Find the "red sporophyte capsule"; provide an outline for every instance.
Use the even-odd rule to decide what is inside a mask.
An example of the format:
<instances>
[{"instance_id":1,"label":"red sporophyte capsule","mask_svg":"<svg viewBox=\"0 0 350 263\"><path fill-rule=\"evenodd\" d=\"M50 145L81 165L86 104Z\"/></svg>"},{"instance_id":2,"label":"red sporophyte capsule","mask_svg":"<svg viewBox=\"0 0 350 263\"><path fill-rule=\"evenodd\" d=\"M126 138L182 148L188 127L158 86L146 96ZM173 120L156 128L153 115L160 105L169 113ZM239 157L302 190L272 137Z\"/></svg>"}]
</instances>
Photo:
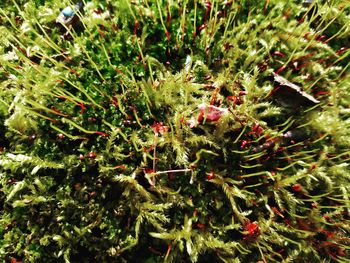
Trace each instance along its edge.
<instances>
[{"instance_id":1,"label":"red sporophyte capsule","mask_svg":"<svg viewBox=\"0 0 350 263\"><path fill-rule=\"evenodd\" d=\"M97 155L95 154L97 153L90 151L92 152L88 153L87 157L91 159L95 159Z\"/></svg>"},{"instance_id":2,"label":"red sporophyte capsule","mask_svg":"<svg viewBox=\"0 0 350 263\"><path fill-rule=\"evenodd\" d=\"M296 192L300 192L302 190L302 186L300 184L296 184L292 186L292 189Z\"/></svg>"},{"instance_id":3,"label":"red sporophyte capsule","mask_svg":"<svg viewBox=\"0 0 350 263\"><path fill-rule=\"evenodd\" d=\"M146 174L151 174L155 172L152 168L145 168L144 171Z\"/></svg>"},{"instance_id":4,"label":"red sporophyte capsule","mask_svg":"<svg viewBox=\"0 0 350 263\"><path fill-rule=\"evenodd\" d=\"M206 24L202 24L198 29L198 32L202 31L205 27L206 28L207 25Z\"/></svg>"},{"instance_id":5,"label":"red sporophyte capsule","mask_svg":"<svg viewBox=\"0 0 350 263\"><path fill-rule=\"evenodd\" d=\"M231 101L235 102L236 98L236 96L227 96L227 99Z\"/></svg>"},{"instance_id":6,"label":"red sporophyte capsule","mask_svg":"<svg viewBox=\"0 0 350 263\"><path fill-rule=\"evenodd\" d=\"M80 153L79 158L81 161L85 159L84 155L82 153L81 155Z\"/></svg>"},{"instance_id":7,"label":"red sporophyte capsule","mask_svg":"<svg viewBox=\"0 0 350 263\"><path fill-rule=\"evenodd\" d=\"M244 149L249 142L246 140L244 140L241 142L240 149Z\"/></svg>"},{"instance_id":8,"label":"red sporophyte capsule","mask_svg":"<svg viewBox=\"0 0 350 263\"><path fill-rule=\"evenodd\" d=\"M199 221L196 225L197 228L202 230L203 229L205 228L205 224L204 224L200 222Z\"/></svg>"},{"instance_id":9,"label":"red sporophyte capsule","mask_svg":"<svg viewBox=\"0 0 350 263\"><path fill-rule=\"evenodd\" d=\"M214 171L211 171L211 172L207 174L207 180L210 180L214 179L215 175Z\"/></svg>"},{"instance_id":10,"label":"red sporophyte capsule","mask_svg":"<svg viewBox=\"0 0 350 263\"><path fill-rule=\"evenodd\" d=\"M273 212L283 218L284 218L283 214L275 207L273 207L271 208Z\"/></svg>"},{"instance_id":11,"label":"red sporophyte capsule","mask_svg":"<svg viewBox=\"0 0 350 263\"><path fill-rule=\"evenodd\" d=\"M65 138L64 134L60 133L57 135L58 139L63 140Z\"/></svg>"},{"instance_id":12,"label":"red sporophyte capsule","mask_svg":"<svg viewBox=\"0 0 350 263\"><path fill-rule=\"evenodd\" d=\"M100 135L104 137L108 137L109 135L106 133L98 131L97 131L94 133Z\"/></svg>"},{"instance_id":13,"label":"red sporophyte capsule","mask_svg":"<svg viewBox=\"0 0 350 263\"><path fill-rule=\"evenodd\" d=\"M242 101L240 97L236 96L228 96L227 99L234 102L235 105L239 105L242 104Z\"/></svg>"},{"instance_id":14,"label":"red sporophyte capsule","mask_svg":"<svg viewBox=\"0 0 350 263\"><path fill-rule=\"evenodd\" d=\"M163 134L167 132L169 128L168 126L163 125L163 123L161 122L154 122L154 123L151 127L153 130L155 134L156 135L158 136L159 134Z\"/></svg>"},{"instance_id":15,"label":"red sporophyte capsule","mask_svg":"<svg viewBox=\"0 0 350 263\"><path fill-rule=\"evenodd\" d=\"M189 169L193 170L197 168L197 165L193 163L189 165Z\"/></svg>"},{"instance_id":16,"label":"red sporophyte capsule","mask_svg":"<svg viewBox=\"0 0 350 263\"><path fill-rule=\"evenodd\" d=\"M95 191L89 193L89 197L93 197L97 196L97 192Z\"/></svg>"},{"instance_id":17,"label":"red sporophyte capsule","mask_svg":"<svg viewBox=\"0 0 350 263\"><path fill-rule=\"evenodd\" d=\"M232 44L226 43L224 45L224 49L227 50L228 50L234 47Z\"/></svg>"},{"instance_id":18,"label":"red sporophyte capsule","mask_svg":"<svg viewBox=\"0 0 350 263\"><path fill-rule=\"evenodd\" d=\"M131 123L131 121L129 120L124 120L123 123L127 125L130 125Z\"/></svg>"},{"instance_id":19,"label":"red sporophyte capsule","mask_svg":"<svg viewBox=\"0 0 350 263\"><path fill-rule=\"evenodd\" d=\"M286 69L286 66L284 65L282 66L274 73L278 74Z\"/></svg>"},{"instance_id":20,"label":"red sporophyte capsule","mask_svg":"<svg viewBox=\"0 0 350 263\"><path fill-rule=\"evenodd\" d=\"M233 2L231 1L225 0L223 3L223 5L227 6L231 6Z\"/></svg>"},{"instance_id":21,"label":"red sporophyte capsule","mask_svg":"<svg viewBox=\"0 0 350 263\"><path fill-rule=\"evenodd\" d=\"M277 56L282 58L285 57L285 54L279 51L274 51L272 54L273 56Z\"/></svg>"},{"instance_id":22,"label":"red sporophyte capsule","mask_svg":"<svg viewBox=\"0 0 350 263\"><path fill-rule=\"evenodd\" d=\"M197 217L198 213L198 208L195 208L193 213L193 217Z\"/></svg>"},{"instance_id":23,"label":"red sporophyte capsule","mask_svg":"<svg viewBox=\"0 0 350 263\"><path fill-rule=\"evenodd\" d=\"M257 135L258 136L260 136L264 131L264 130L260 125L259 123L255 123L252 128L253 133Z\"/></svg>"},{"instance_id":24,"label":"red sporophyte capsule","mask_svg":"<svg viewBox=\"0 0 350 263\"><path fill-rule=\"evenodd\" d=\"M28 140L29 138L29 141L34 141L36 139L36 135L34 134L30 136L29 136Z\"/></svg>"},{"instance_id":25,"label":"red sporophyte capsule","mask_svg":"<svg viewBox=\"0 0 350 263\"><path fill-rule=\"evenodd\" d=\"M211 10L212 6L211 2L208 0L206 0L204 3L204 4L206 8L206 9Z\"/></svg>"},{"instance_id":26,"label":"red sporophyte capsule","mask_svg":"<svg viewBox=\"0 0 350 263\"><path fill-rule=\"evenodd\" d=\"M323 35L319 36L315 39L318 41L321 41L325 39L326 37Z\"/></svg>"},{"instance_id":27,"label":"red sporophyte capsule","mask_svg":"<svg viewBox=\"0 0 350 263\"><path fill-rule=\"evenodd\" d=\"M248 92L246 91L240 91L239 94L239 96L243 96L248 94Z\"/></svg>"},{"instance_id":28,"label":"red sporophyte capsule","mask_svg":"<svg viewBox=\"0 0 350 263\"><path fill-rule=\"evenodd\" d=\"M305 40L306 39L309 40L309 35L312 33L308 32L304 35Z\"/></svg>"},{"instance_id":29,"label":"red sporophyte capsule","mask_svg":"<svg viewBox=\"0 0 350 263\"><path fill-rule=\"evenodd\" d=\"M22 263L22 261L20 260L15 259L17 258L11 257L11 259L10 263Z\"/></svg>"},{"instance_id":30,"label":"red sporophyte capsule","mask_svg":"<svg viewBox=\"0 0 350 263\"><path fill-rule=\"evenodd\" d=\"M325 215L322 217L328 222L333 222L333 220L329 217L331 216Z\"/></svg>"},{"instance_id":31,"label":"red sporophyte capsule","mask_svg":"<svg viewBox=\"0 0 350 263\"><path fill-rule=\"evenodd\" d=\"M258 67L261 72L265 72L266 71L268 67L268 63L265 61L266 62L258 63Z\"/></svg>"},{"instance_id":32,"label":"red sporophyte capsule","mask_svg":"<svg viewBox=\"0 0 350 263\"><path fill-rule=\"evenodd\" d=\"M98 9L94 9L93 12L97 14L102 14L103 12L103 10L99 8Z\"/></svg>"},{"instance_id":33,"label":"red sporophyte capsule","mask_svg":"<svg viewBox=\"0 0 350 263\"><path fill-rule=\"evenodd\" d=\"M260 229L257 223L258 222L250 222L249 220L245 222L243 226L245 232L246 232L245 236L249 238L253 238L258 236L260 233Z\"/></svg>"},{"instance_id":34,"label":"red sporophyte capsule","mask_svg":"<svg viewBox=\"0 0 350 263\"><path fill-rule=\"evenodd\" d=\"M345 47L343 47L339 49L336 53L338 55L339 55L346 51L348 49Z\"/></svg>"}]
</instances>

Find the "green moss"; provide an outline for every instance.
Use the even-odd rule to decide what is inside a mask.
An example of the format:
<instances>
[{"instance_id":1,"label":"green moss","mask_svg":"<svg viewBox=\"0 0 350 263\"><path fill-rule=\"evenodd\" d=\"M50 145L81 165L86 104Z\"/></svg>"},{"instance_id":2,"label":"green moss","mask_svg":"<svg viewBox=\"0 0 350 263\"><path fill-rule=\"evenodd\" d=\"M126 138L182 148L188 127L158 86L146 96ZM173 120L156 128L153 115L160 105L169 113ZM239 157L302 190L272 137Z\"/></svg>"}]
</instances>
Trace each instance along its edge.
<instances>
[{"instance_id":1,"label":"green moss","mask_svg":"<svg viewBox=\"0 0 350 263\"><path fill-rule=\"evenodd\" d=\"M319 262L324 261L345 262L349 255L349 120L348 116L349 94L349 5L341 1L319 2L307 8L297 1L145 1L84 1L84 7L70 26L56 24L56 18L69 1L31 1L3 5L0 10L0 80L0 136L0 258L6 261L43 262L220 262ZM276 72L291 83L277 83L272 72Z\"/></svg>"}]
</instances>

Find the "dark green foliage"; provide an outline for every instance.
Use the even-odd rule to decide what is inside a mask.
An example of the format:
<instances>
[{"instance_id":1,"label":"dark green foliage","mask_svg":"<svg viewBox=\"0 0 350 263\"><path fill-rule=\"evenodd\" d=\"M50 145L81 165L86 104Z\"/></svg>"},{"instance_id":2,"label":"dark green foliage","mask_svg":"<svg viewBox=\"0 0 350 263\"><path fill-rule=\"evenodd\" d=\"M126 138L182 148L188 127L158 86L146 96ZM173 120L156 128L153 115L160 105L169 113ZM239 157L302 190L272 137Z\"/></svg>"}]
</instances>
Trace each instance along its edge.
<instances>
[{"instance_id":1,"label":"dark green foliage","mask_svg":"<svg viewBox=\"0 0 350 263\"><path fill-rule=\"evenodd\" d=\"M69 1L31 1L5 3L0 10L0 251L0 258L5 261L44 262L321 262L346 262L350 255L349 192L350 100L349 55L350 5L341 1L319 2L307 8L297 1L126 1L84 1L84 7L71 27L56 23L56 18L64 7L77 4ZM273 71L301 88L303 92L283 92L281 85L274 80ZM306 94L315 98L313 103L305 99Z\"/></svg>"}]
</instances>

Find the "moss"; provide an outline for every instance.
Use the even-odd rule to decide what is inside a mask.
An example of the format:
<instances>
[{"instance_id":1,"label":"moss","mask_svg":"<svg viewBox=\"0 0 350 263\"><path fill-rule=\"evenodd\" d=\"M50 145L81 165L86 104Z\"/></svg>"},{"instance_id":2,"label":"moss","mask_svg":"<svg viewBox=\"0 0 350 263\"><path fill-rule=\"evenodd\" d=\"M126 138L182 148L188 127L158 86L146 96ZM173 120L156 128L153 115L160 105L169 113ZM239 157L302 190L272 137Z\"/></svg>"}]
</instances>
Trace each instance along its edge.
<instances>
[{"instance_id":1,"label":"moss","mask_svg":"<svg viewBox=\"0 0 350 263\"><path fill-rule=\"evenodd\" d=\"M64 25L57 23L56 18L64 7L77 4L66 1L36 1L32 0L3 5L0 10L0 63L0 119L3 124L0 128L0 258L6 261L46 262L190 262L290 262L345 261L349 256L349 124L348 112L349 98L348 55L349 5L340 1L327 2L319 1L309 8L296 1L126 1L88 1L72 21Z\"/></svg>"}]
</instances>

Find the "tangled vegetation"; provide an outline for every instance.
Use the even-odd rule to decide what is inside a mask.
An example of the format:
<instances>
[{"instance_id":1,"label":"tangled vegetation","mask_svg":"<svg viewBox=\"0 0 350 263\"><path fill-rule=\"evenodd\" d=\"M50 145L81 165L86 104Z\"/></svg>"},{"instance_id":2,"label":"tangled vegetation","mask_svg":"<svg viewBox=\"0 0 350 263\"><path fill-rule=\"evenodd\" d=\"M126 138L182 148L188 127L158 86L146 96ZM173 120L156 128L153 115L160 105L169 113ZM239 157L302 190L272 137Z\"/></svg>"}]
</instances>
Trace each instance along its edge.
<instances>
[{"instance_id":1,"label":"tangled vegetation","mask_svg":"<svg viewBox=\"0 0 350 263\"><path fill-rule=\"evenodd\" d=\"M350 168L350 79L349 75L350 3L341 0L319 1L242 0L238 1L200 0L169 1L157 0L96 0L77 2L49 0L12 0L1 4L0 16L0 259L7 262L316 262L347 262L350 257Z\"/></svg>"}]
</instances>

